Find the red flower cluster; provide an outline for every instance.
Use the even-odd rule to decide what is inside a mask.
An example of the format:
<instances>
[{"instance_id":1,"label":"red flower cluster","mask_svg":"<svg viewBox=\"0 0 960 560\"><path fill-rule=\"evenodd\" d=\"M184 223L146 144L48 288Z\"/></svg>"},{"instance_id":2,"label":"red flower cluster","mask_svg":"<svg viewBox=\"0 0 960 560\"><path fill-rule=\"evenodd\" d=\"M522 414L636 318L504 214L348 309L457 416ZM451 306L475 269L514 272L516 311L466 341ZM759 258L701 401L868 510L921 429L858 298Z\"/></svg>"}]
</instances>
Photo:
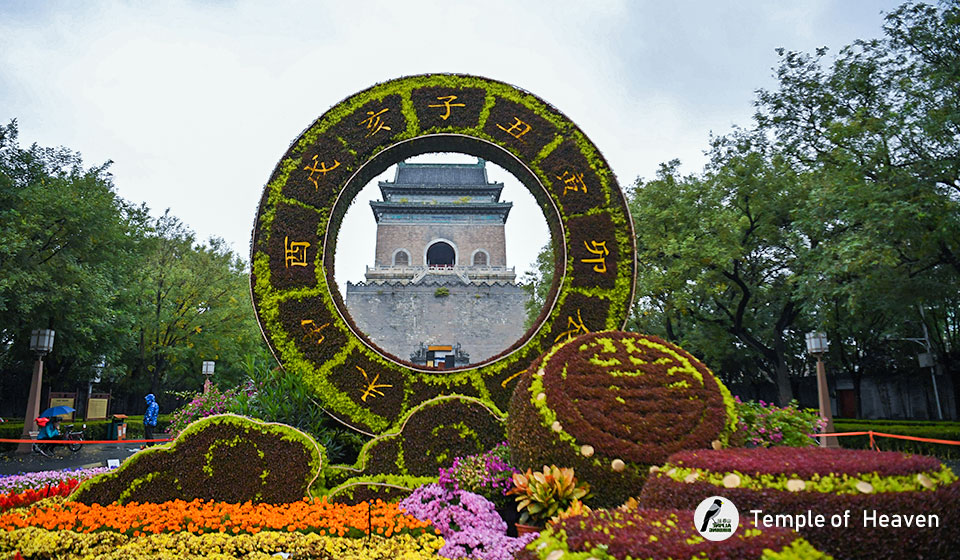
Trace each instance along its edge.
<instances>
[{"instance_id":1,"label":"red flower cluster","mask_svg":"<svg viewBox=\"0 0 960 560\"><path fill-rule=\"evenodd\" d=\"M794 475L801 478L809 478L813 475L839 474L854 475L874 472L882 476L896 476L939 471L942 465L936 457L909 455L897 452L878 452L870 450L851 450L835 448L808 448L774 447L761 450L756 449L734 448L719 450L690 450L677 452L669 457L668 462L674 465L720 472L737 472L747 474L777 474Z\"/></svg>"},{"instance_id":2,"label":"red flower cluster","mask_svg":"<svg viewBox=\"0 0 960 560\"><path fill-rule=\"evenodd\" d=\"M29 489L21 493L13 492L4 495L0 495L0 512L16 507L29 505L49 497L58 496L68 496L79 483L79 479L68 479L56 485L49 485L39 490Z\"/></svg>"}]
</instances>

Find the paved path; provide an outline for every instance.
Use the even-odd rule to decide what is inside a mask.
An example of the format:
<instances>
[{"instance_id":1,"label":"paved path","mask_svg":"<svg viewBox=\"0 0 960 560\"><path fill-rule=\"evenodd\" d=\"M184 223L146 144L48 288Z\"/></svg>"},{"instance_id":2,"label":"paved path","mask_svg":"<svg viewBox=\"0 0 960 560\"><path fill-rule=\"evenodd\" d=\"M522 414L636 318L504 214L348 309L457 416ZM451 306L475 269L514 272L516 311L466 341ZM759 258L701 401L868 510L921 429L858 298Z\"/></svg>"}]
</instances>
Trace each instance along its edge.
<instances>
[{"instance_id":1,"label":"paved path","mask_svg":"<svg viewBox=\"0 0 960 560\"><path fill-rule=\"evenodd\" d=\"M0 475L16 474L22 472L33 472L51 470L86 468L105 466L108 459L119 459L121 463L140 449L140 444L97 444L83 445L80 451L74 453L62 446L55 449L53 457L47 457L33 453L21 455L14 452L0 454Z\"/></svg>"}]
</instances>

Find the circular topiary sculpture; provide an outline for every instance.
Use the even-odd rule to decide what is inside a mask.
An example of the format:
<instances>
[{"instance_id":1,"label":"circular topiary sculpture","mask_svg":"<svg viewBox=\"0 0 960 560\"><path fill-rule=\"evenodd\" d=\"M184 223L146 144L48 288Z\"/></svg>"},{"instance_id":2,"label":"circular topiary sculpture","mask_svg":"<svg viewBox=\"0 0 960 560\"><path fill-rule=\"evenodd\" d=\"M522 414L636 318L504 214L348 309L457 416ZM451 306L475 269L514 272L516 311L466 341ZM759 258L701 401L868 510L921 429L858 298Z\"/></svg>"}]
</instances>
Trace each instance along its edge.
<instances>
[{"instance_id":1,"label":"circular topiary sculpture","mask_svg":"<svg viewBox=\"0 0 960 560\"><path fill-rule=\"evenodd\" d=\"M958 558L957 544L960 540L960 482L950 469L944 466L935 458L869 450L776 447L768 448L683 451L671 456L666 464L652 473L641 494L640 505L646 508L695 508L706 497L721 496L730 499L749 522L777 515L792 519L800 535L822 550L838 558L853 559L934 558ZM822 516L820 527L812 516ZM799 518L811 520L801 524Z\"/></svg>"},{"instance_id":2,"label":"circular topiary sculpture","mask_svg":"<svg viewBox=\"0 0 960 560\"><path fill-rule=\"evenodd\" d=\"M528 92L495 80L452 73L404 77L379 84L345 99L310 124L282 156L264 189L254 228L251 251L253 305L267 343L286 371L299 376L315 393L324 410L343 423L371 436L393 431L412 409L435 396L457 394L481 399L503 411L521 371L558 340L580 333L621 327L629 314L635 282L635 236L625 197L604 158L584 133L557 109ZM420 154L457 151L496 163L517 177L539 203L551 232L554 261L553 280L540 316L519 341L490 359L451 371L413 364L378 347L351 319L335 280L334 265L337 244L353 242L339 235L344 215L364 185L390 166Z\"/></svg>"},{"instance_id":3,"label":"circular topiary sculpture","mask_svg":"<svg viewBox=\"0 0 960 560\"><path fill-rule=\"evenodd\" d=\"M728 391L706 366L684 350L656 337L624 332L602 332L583 335L556 346L540 358L524 374L510 400L507 433L515 465L523 469L552 464L574 467L578 479L590 482L595 493L594 504L615 506L639 493L650 465L659 464L675 451L724 445L736 426L734 402Z\"/></svg>"}]
</instances>

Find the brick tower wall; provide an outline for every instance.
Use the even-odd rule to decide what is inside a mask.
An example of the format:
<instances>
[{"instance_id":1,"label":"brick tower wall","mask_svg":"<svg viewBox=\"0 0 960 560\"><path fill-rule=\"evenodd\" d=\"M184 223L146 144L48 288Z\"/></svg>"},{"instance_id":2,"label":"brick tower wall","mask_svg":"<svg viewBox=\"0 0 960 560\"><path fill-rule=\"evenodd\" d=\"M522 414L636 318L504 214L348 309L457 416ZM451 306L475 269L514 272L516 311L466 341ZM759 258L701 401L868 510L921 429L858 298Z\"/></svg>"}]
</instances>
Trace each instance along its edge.
<instances>
[{"instance_id":1,"label":"brick tower wall","mask_svg":"<svg viewBox=\"0 0 960 560\"><path fill-rule=\"evenodd\" d=\"M381 266L393 264L392 259L394 251L401 248L406 249L410 254L411 260L410 265L417 266L424 265L424 255L428 244L433 240L440 239L452 240L458 255L458 264L464 266L471 265L470 257L476 249L484 249L489 255L489 266L506 266L504 225L427 224L419 225L382 223L378 224L375 264Z\"/></svg>"},{"instance_id":2,"label":"brick tower wall","mask_svg":"<svg viewBox=\"0 0 960 560\"><path fill-rule=\"evenodd\" d=\"M521 286L508 284L488 286L482 285L446 284L449 295L439 297L435 294L440 285L432 283L404 286L352 284L347 283L346 305L356 325L384 350L404 360L409 360L412 352L416 351L420 344L461 344L462 350L470 354L470 363L477 363L502 352L516 341L524 334L525 306L528 296Z\"/></svg>"}]
</instances>

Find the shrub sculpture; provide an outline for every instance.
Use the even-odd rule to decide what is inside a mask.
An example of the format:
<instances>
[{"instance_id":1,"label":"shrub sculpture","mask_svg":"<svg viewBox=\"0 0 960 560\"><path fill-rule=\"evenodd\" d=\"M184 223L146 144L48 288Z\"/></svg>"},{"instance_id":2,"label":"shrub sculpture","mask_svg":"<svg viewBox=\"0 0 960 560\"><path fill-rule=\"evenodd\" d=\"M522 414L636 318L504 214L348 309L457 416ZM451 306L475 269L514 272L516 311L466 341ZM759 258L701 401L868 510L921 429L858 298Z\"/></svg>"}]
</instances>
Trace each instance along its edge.
<instances>
[{"instance_id":1,"label":"shrub sculpture","mask_svg":"<svg viewBox=\"0 0 960 560\"><path fill-rule=\"evenodd\" d=\"M579 479L589 482L595 493L594 504L610 506L618 505L639 492L650 465L661 464L672 452L692 448L708 448L718 440L723 445L736 427L733 399L727 390L704 365L682 349L655 337L623 332L589 333L557 346L538 360L523 376L510 402L507 431L514 464L523 469L555 464L573 467Z\"/></svg>"},{"instance_id":2,"label":"shrub sculpture","mask_svg":"<svg viewBox=\"0 0 960 560\"><path fill-rule=\"evenodd\" d=\"M457 457L479 453L491 448L504 440L505 434L501 413L479 399L457 396L444 396L433 398L421 404L406 415L397 433L386 433L371 440L362 449L356 464L352 466L335 465L326 470L330 498L337 502L352 503L375 497L386 500L400 499L425 481L436 482L440 468L448 466Z\"/></svg>"},{"instance_id":3,"label":"shrub sculpture","mask_svg":"<svg viewBox=\"0 0 960 560\"><path fill-rule=\"evenodd\" d=\"M88 505L132 502L160 503L175 500L201 499L228 502L287 503L297 501L308 495L309 488L320 481L326 453L311 437L287 425L266 423L235 415L227 414L204 418L188 426L171 444L147 449L130 458L117 470L94 477L79 486L71 499Z\"/></svg>"},{"instance_id":4,"label":"shrub sculpture","mask_svg":"<svg viewBox=\"0 0 960 560\"><path fill-rule=\"evenodd\" d=\"M599 510L560 520L550 526L518 556L518 560L543 560L557 558L593 558L597 560L618 560L641 559L647 560L733 558L740 560L758 559L779 560L812 560L829 558L790 530L741 528L729 539L717 542L706 540L695 530L692 511L634 509L630 511L614 510Z\"/></svg>"},{"instance_id":5,"label":"shrub sculpture","mask_svg":"<svg viewBox=\"0 0 960 560\"><path fill-rule=\"evenodd\" d=\"M577 334L622 327L631 304L635 272L635 238L625 199L606 161L582 131L555 108L531 94L504 83L477 77L445 74L406 77L382 83L347 98L317 119L291 144L270 177L262 196L253 235L251 285L258 319L270 347L285 369L301 376L333 416L370 436L393 431L411 409L435 396L454 393L478 398L504 410L519 374L554 343ZM443 151L467 153L500 164L527 186L545 213L554 244L555 263L554 282L540 317L521 339L491 360L455 371L439 371L405 362L405 357L389 356L373 344L349 319L334 280L334 257L341 221L351 201L368 181L395 163L418 154Z\"/></svg>"},{"instance_id":6,"label":"shrub sculpture","mask_svg":"<svg viewBox=\"0 0 960 560\"><path fill-rule=\"evenodd\" d=\"M908 456L895 452L858 451L826 448L779 448L683 451L671 456L666 465L654 471L641 492L640 505L652 508L695 508L705 498L716 495L730 499L739 509L741 517L754 521L750 510L760 510L766 514L805 515L810 512L825 516L824 528L803 526L798 531L816 547L839 558L852 559L891 559L904 557L904 549L916 558L957 558L956 543L960 542L960 483L952 472L933 457ZM850 510L849 526L831 527L831 516ZM917 525L929 523L928 514L937 514L939 527ZM867 516L877 519L872 523Z\"/></svg>"}]
</instances>

